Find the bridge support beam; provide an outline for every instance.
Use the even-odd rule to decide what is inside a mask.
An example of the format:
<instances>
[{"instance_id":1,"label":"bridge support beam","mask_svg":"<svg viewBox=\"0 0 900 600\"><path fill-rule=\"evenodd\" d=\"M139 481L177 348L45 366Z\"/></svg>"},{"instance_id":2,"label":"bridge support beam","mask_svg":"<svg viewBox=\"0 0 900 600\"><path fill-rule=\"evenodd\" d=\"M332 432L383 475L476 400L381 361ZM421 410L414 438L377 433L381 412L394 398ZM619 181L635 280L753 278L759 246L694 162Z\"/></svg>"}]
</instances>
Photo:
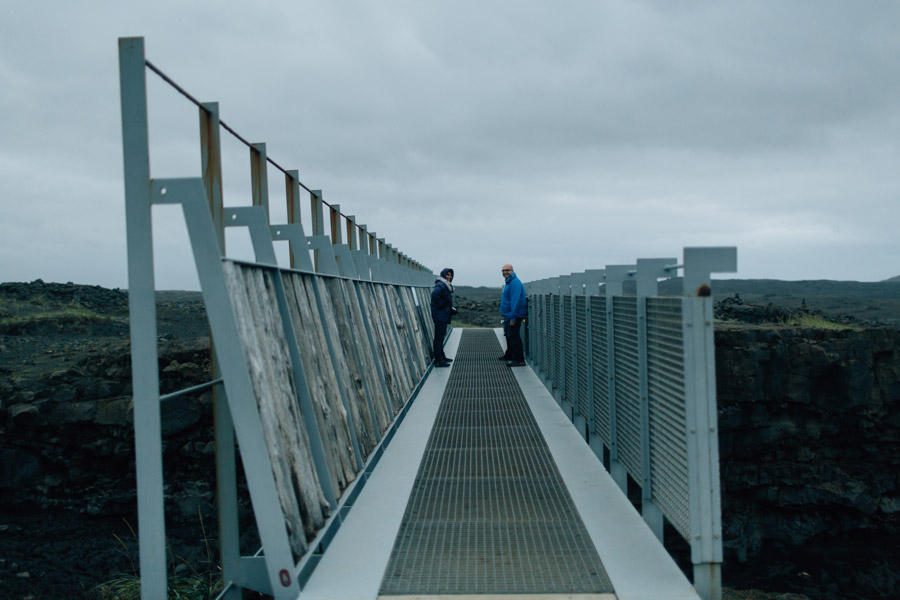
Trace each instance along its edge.
<instances>
[{"instance_id":1,"label":"bridge support beam","mask_svg":"<svg viewBox=\"0 0 900 600\"><path fill-rule=\"evenodd\" d=\"M721 563L702 563L694 565L694 587L700 597L704 600L721 600L722 596L721 569Z\"/></svg>"}]
</instances>

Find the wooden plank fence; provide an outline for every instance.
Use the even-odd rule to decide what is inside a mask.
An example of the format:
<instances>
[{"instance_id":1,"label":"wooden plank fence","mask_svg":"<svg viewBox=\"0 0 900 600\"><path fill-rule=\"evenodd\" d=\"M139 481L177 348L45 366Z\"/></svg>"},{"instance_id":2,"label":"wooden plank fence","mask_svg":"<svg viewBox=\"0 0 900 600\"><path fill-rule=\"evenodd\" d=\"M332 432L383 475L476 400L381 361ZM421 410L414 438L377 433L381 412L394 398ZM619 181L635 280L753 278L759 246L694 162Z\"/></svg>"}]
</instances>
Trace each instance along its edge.
<instances>
[{"instance_id":1,"label":"wooden plank fence","mask_svg":"<svg viewBox=\"0 0 900 600\"><path fill-rule=\"evenodd\" d=\"M337 500L355 478L428 369L430 344L419 307L414 299L418 291L408 287L308 274L223 261L223 268L240 335L241 349L249 370L291 548L296 560L304 554L331 512L326 485ZM317 427L310 433L301 400L304 391L309 396ZM317 472L313 454L313 445L320 444L327 464L326 478ZM277 277L282 277L287 321L280 312ZM294 344L300 365L293 365L290 344ZM295 376L298 366L305 380L298 382Z\"/></svg>"}]
</instances>

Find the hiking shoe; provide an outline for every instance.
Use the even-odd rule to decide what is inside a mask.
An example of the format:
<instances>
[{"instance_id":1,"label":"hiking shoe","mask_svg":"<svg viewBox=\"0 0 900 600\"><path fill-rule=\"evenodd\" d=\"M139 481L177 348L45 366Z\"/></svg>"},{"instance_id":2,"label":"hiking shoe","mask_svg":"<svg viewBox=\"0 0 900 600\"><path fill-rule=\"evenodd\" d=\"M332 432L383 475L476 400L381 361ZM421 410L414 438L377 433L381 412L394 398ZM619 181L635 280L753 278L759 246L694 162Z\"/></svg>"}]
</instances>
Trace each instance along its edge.
<instances>
[{"instance_id":1,"label":"hiking shoe","mask_svg":"<svg viewBox=\"0 0 900 600\"><path fill-rule=\"evenodd\" d=\"M450 366L450 362L439 362L434 364L434 367L439 368L445 368Z\"/></svg>"},{"instance_id":2,"label":"hiking shoe","mask_svg":"<svg viewBox=\"0 0 900 600\"><path fill-rule=\"evenodd\" d=\"M526 366L526 363L523 361L508 361L507 364L508 367L517 367Z\"/></svg>"}]
</instances>

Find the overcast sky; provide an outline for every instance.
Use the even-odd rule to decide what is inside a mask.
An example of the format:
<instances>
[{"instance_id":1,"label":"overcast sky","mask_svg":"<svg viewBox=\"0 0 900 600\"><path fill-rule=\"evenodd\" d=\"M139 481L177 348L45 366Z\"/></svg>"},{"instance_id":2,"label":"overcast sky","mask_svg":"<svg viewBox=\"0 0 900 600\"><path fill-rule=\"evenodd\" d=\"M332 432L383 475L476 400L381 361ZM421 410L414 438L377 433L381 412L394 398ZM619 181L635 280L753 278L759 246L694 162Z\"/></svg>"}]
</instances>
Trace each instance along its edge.
<instances>
[{"instance_id":1,"label":"overcast sky","mask_svg":"<svg viewBox=\"0 0 900 600\"><path fill-rule=\"evenodd\" d=\"M0 46L0 281L52 281L127 287L117 37L144 36L147 58L199 100L219 102L221 119L251 142L266 142L269 157L286 169L297 169L303 182L398 249L435 270L452 265L458 284L500 286L500 265L511 261L524 281L649 258L682 256L683 246L737 246L739 278L878 280L900 275L900 7L895 1L622 2L618 1L240 1L66 2L1 0ZM153 177L199 176L198 109L148 72ZM182 220L173 210L155 210L157 284L160 289L197 289ZM249 204L249 151L224 133L225 204ZM273 221L284 221L284 176L274 168L268 170ZM228 249L240 257L246 244L232 235Z\"/></svg>"}]
</instances>

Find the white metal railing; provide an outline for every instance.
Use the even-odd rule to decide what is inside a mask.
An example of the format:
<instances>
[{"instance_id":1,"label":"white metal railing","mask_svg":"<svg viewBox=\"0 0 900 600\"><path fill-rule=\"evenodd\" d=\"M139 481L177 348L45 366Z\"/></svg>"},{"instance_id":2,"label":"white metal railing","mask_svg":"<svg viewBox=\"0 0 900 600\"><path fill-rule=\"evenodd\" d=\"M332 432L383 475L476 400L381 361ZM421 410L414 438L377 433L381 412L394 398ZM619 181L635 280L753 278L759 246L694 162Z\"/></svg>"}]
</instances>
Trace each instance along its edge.
<instances>
[{"instance_id":1,"label":"white metal railing","mask_svg":"<svg viewBox=\"0 0 900 600\"><path fill-rule=\"evenodd\" d=\"M706 600L720 599L722 550L712 299L710 273L736 271L736 248L685 248L682 265L674 259L639 259L635 265L618 265L526 283L529 309L526 343L528 359L587 443L604 463L625 494L629 478L641 488L643 518L662 542L664 517L690 544L696 590ZM658 279L676 277L683 270L683 294L670 297L658 297ZM628 281L633 290L624 292Z\"/></svg>"}]
</instances>

